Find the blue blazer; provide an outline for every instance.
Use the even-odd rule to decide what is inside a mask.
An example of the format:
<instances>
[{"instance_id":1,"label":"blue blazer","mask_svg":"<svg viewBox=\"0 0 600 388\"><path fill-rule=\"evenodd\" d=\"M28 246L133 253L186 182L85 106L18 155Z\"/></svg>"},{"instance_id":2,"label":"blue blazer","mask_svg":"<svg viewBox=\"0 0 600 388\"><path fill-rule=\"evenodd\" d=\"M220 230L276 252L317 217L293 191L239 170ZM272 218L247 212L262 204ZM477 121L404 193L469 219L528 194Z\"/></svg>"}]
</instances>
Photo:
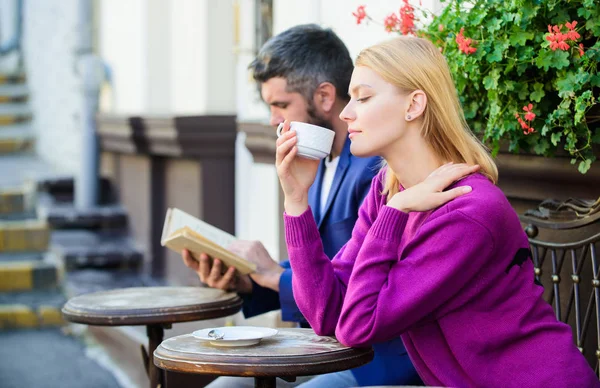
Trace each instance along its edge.
<instances>
[{"instance_id":1,"label":"blue blazer","mask_svg":"<svg viewBox=\"0 0 600 388\"><path fill-rule=\"evenodd\" d=\"M381 158L357 158L350 153L350 140L347 139L341 154L326 204L322 213L320 211L320 196L323 177L325 169L324 162L320 164L315 181L309 191L309 203L320 232L325 254L331 259L351 237L352 230L358 217L358 210L370 188L372 179L379 171L381 164ZM352 370L359 385L419 385L421 381L409 359L401 339L397 338L391 341L374 345L375 355L373 362ZM243 310L245 316L249 317L278 309L282 309L282 320L299 322L302 326L309 327L293 298L292 285L292 271L288 260L280 264L285 268L279 283L279 293L267 288L262 287L253 282L253 292L249 295L241 295L244 301Z\"/></svg>"}]
</instances>

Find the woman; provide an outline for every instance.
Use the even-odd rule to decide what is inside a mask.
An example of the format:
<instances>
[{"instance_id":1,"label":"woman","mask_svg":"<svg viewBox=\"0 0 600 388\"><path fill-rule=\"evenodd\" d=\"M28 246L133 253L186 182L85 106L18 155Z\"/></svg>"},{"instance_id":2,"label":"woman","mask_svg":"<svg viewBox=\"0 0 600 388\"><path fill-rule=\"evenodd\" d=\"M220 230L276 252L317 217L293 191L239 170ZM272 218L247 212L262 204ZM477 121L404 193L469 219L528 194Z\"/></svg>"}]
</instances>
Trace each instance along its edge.
<instances>
[{"instance_id":1,"label":"woman","mask_svg":"<svg viewBox=\"0 0 600 388\"><path fill-rule=\"evenodd\" d=\"M307 192L314 179L319 162L296 157L295 136L287 124L277 143L277 171L285 196L285 217L286 239L292 267L296 275L293 286L294 296L302 312L319 335L335 335L345 345L359 347L401 336L418 372L426 384L456 387L599 387L600 383L574 344L570 328L556 320L552 308L542 298L542 288L534 282L534 274L526 236L513 209L496 185L497 170L491 157L468 129L444 58L428 40L402 37L366 49L358 57L350 86L351 100L339 116L348 123L352 154L359 156L382 155L387 165L373 180L371 189L359 211L359 217L350 240L331 261L324 255L317 228L307 203Z\"/></svg>"}]
</instances>

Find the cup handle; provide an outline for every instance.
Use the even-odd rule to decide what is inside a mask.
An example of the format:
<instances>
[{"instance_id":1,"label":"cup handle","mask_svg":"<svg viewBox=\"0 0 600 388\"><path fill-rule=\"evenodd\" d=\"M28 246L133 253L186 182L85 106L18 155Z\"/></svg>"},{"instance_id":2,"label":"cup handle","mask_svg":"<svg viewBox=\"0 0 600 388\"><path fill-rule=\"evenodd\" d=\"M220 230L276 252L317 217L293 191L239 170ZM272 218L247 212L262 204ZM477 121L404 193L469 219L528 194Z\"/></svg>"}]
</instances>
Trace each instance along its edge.
<instances>
[{"instance_id":1,"label":"cup handle","mask_svg":"<svg viewBox=\"0 0 600 388\"><path fill-rule=\"evenodd\" d=\"M281 136L281 132L283 128L284 124L283 122L279 124L277 128L276 135L277 133L277 137L280 137Z\"/></svg>"}]
</instances>

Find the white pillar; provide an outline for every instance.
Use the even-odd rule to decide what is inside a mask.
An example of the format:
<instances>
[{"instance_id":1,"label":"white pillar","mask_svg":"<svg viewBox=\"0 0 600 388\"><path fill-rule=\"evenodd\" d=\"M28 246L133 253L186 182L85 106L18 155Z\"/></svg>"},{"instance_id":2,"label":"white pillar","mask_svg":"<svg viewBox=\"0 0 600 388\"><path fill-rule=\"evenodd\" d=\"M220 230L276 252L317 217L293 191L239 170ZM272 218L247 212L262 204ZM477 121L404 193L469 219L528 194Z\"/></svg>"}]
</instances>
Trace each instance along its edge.
<instances>
[{"instance_id":1,"label":"white pillar","mask_svg":"<svg viewBox=\"0 0 600 388\"><path fill-rule=\"evenodd\" d=\"M78 26L77 31L79 32L76 51L80 55L76 56L76 66L79 77L82 94L80 110L81 149L79 167L75 181L75 204L78 209L85 209L97 205L98 191L98 174L99 154L96 130L96 122L95 118L98 107L99 92L104 76L103 60L92 52L93 35L91 26L93 5L91 0L81 0L77 3L78 9Z\"/></svg>"}]
</instances>

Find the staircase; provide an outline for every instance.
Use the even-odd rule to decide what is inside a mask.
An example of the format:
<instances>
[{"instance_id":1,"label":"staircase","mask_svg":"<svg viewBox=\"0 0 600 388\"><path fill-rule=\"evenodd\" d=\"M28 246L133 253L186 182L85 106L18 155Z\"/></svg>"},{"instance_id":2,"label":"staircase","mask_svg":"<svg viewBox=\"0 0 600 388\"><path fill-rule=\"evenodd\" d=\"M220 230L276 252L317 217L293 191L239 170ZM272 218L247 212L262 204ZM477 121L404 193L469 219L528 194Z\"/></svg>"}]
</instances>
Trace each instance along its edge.
<instances>
[{"instance_id":1,"label":"staircase","mask_svg":"<svg viewBox=\"0 0 600 388\"><path fill-rule=\"evenodd\" d=\"M35 155L35 136L31 123L32 115L28 102L28 91L25 75L0 75L0 329L41 328L47 326L59 326L64 324L60 310L68 298L82 293L120 287L156 284L140 273L144 254L127 235L127 212L115 202L115 196L109 181L101 179L99 205L82 211L74 206L74 178L55 171Z\"/></svg>"},{"instance_id":2,"label":"staircase","mask_svg":"<svg viewBox=\"0 0 600 388\"><path fill-rule=\"evenodd\" d=\"M49 224L37 216L35 209L36 186L25 177L31 173L40 175L51 174L51 169L38 162L33 154L34 142L34 135L31 124L31 113L28 102L28 90L25 76L21 74L15 75L0 75L0 329L53 326L62 324L60 309L65 299L60 287L64 275L63 266L56 256L49 251L50 231Z\"/></svg>"}]
</instances>

